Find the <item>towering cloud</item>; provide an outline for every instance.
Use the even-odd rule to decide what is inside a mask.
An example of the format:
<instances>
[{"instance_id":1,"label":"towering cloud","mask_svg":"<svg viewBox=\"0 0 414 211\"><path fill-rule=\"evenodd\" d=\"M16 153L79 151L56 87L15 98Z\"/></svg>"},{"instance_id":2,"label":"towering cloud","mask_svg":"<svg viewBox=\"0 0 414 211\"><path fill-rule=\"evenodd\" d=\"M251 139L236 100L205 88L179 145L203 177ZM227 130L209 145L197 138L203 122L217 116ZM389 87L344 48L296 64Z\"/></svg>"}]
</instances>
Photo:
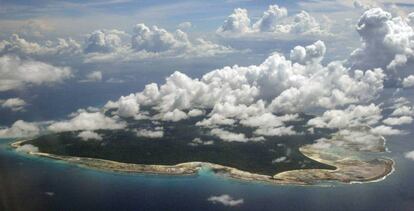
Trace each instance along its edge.
<instances>
[{"instance_id":1,"label":"towering cloud","mask_svg":"<svg viewBox=\"0 0 414 211\"><path fill-rule=\"evenodd\" d=\"M277 27L281 18L283 18L287 16L288 12L286 8L280 7L277 5L270 5L267 11L264 12L262 16L257 22L253 24L253 28L259 31L278 31Z\"/></svg>"},{"instance_id":2,"label":"towering cloud","mask_svg":"<svg viewBox=\"0 0 414 211\"><path fill-rule=\"evenodd\" d=\"M137 24L134 28L134 34L132 38L132 46L135 50L139 51L143 50L151 52L159 52L169 50L173 48L180 48L180 47L184 48L190 45L187 34L180 30L177 30L175 34L173 34L163 29L156 26L148 27L144 24Z\"/></svg>"},{"instance_id":3,"label":"towering cloud","mask_svg":"<svg viewBox=\"0 0 414 211\"><path fill-rule=\"evenodd\" d=\"M87 53L99 52L104 53L112 52L116 50L117 50L117 48L121 47L122 41L120 35L125 35L126 33L121 31L115 30L97 30L88 35L86 41L84 51Z\"/></svg>"},{"instance_id":4,"label":"towering cloud","mask_svg":"<svg viewBox=\"0 0 414 211\"><path fill-rule=\"evenodd\" d=\"M217 29L217 34L224 36L243 36L247 35L252 36L273 36L278 34L283 35L291 34L292 35L328 35L327 30L322 27L315 18L305 11L303 11L291 17L288 17L288 12L286 8L275 5L270 5L266 11L263 14L259 20L252 24L246 9L237 8L233 12L225 21L224 24Z\"/></svg>"},{"instance_id":5,"label":"towering cloud","mask_svg":"<svg viewBox=\"0 0 414 211\"><path fill-rule=\"evenodd\" d=\"M228 16L227 20L225 20L224 24L216 31L219 33L239 33L241 34L246 33L251 31L250 26L250 18L248 17L248 13L246 9L236 8L230 16Z\"/></svg>"},{"instance_id":6,"label":"towering cloud","mask_svg":"<svg viewBox=\"0 0 414 211\"><path fill-rule=\"evenodd\" d=\"M292 24L285 26L291 29L288 31L295 34L299 34L320 35L326 34L329 32L324 31L319 23L315 18L305 11L301 11L301 12L297 14L294 16L294 20Z\"/></svg>"},{"instance_id":7,"label":"towering cloud","mask_svg":"<svg viewBox=\"0 0 414 211\"><path fill-rule=\"evenodd\" d=\"M379 67L391 71L399 70L405 68L409 65L412 67L413 60L414 40L414 31L407 21L407 20L401 17L393 17L390 13L385 11L380 8L372 8L374 9L367 10L361 17L357 25L357 30L362 39L363 45L352 53L349 63L354 68L370 69Z\"/></svg>"},{"instance_id":8,"label":"towering cloud","mask_svg":"<svg viewBox=\"0 0 414 211\"><path fill-rule=\"evenodd\" d=\"M305 64L309 62L317 63L321 61L326 52L326 48L325 44L321 41L318 41L313 44L305 47L300 46L296 46L295 48L291 50L290 54L290 58L292 62L296 62L301 64Z\"/></svg>"}]
</instances>

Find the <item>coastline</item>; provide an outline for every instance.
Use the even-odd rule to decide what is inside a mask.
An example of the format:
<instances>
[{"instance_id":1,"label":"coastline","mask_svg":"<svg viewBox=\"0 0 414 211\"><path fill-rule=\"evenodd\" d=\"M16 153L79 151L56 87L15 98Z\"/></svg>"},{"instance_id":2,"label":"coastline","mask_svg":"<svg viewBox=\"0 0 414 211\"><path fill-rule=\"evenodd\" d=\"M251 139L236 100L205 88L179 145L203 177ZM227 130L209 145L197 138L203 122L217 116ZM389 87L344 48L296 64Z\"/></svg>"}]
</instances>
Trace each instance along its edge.
<instances>
[{"instance_id":1,"label":"coastline","mask_svg":"<svg viewBox=\"0 0 414 211\"><path fill-rule=\"evenodd\" d=\"M299 148L300 152L309 158L322 163L335 166L336 170L316 169L301 169L282 172L272 176L252 173L240 170L235 168L207 162L188 162L175 165L147 165L141 164L125 163L102 159L81 157L56 155L42 152L29 152L28 154L57 160L61 160L79 166L104 171L127 173L136 173L162 175L182 176L195 175L202 168L208 168L217 174L244 181L249 181L262 182L280 185L317 185L322 182L326 181L330 181L348 184L356 184L382 181L394 171L394 160L387 158L382 158L366 161L358 160L350 158L334 156L330 153L322 150L317 150L310 145L306 145ZM16 148L23 146L28 139L10 143L11 147Z\"/></svg>"}]
</instances>

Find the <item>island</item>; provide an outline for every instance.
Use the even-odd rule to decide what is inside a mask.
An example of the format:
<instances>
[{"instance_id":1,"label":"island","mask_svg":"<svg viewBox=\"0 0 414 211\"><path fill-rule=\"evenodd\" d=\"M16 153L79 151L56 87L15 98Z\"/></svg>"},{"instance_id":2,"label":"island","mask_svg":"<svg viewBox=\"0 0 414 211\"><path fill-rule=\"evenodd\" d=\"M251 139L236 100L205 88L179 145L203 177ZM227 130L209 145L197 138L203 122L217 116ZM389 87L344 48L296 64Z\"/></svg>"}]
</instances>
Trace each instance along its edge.
<instances>
[{"instance_id":1,"label":"island","mask_svg":"<svg viewBox=\"0 0 414 211\"><path fill-rule=\"evenodd\" d=\"M30 151L29 154L65 161L79 166L108 171L132 173L179 175L195 175L200 169L207 168L217 174L245 181L256 181L277 184L306 185L320 185L332 182L347 183L360 183L378 181L384 178L392 172L394 164L393 160L382 156L386 151L384 138L380 136L369 135L372 143L369 148L358 146L359 143L352 140L337 131L322 129L307 134L304 124L310 117L303 116L301 121L291 122L296 131L304 131L295 135L267 137L263 140L244 142L234 142L222 141L208 133L210 129L196 127L193 120L185 120L181 122L165 122L160 126L164 128L164 135L160 137L139 136L134 128L144 125L154 127L150 121L140 120L136 125L132 124L129 129L95 131L102 136L102 140L84 140L79 137L80 131L74 131L41 135L41 136L12 143L12 147L17 148L29 145L36 147L39 151ZM365 127L352 129L358 133L369 133L369 128ZM247 134L251 133L248 128L232 127L233 131L242 131ZM324 147L329 144L329 148Z\"/></svg>"}]
</instances>

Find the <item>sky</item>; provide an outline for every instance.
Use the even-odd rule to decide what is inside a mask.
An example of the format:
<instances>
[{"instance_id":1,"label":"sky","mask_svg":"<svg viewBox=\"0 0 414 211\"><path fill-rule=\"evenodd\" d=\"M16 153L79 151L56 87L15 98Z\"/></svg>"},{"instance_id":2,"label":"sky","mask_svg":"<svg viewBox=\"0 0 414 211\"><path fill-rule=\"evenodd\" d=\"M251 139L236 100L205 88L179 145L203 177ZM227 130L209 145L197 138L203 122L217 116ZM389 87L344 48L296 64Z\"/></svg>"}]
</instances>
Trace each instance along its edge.
<instances>
[{"instance_id":1,"label":"sky","mask_svg":"<svg viewBox=\"0 0 414 211\"><path fill-rule=\"evenodd\" d=\"M413 123L413 100L400 95L400 90L412 90L414 86L414 4L409 1L364 1L360 0L332 1L321 0L303 1L269 1L247 0L207 1L131 1L127 0L91 1L0 1L0 113L3 117L1 121L0 137L25 137L49 132L80 131L91 137L100 137L95 131L101 129L121 129L126 127L125 119L150 119L156 122L170 121L176 122L197 116L205 116L196 126L211 128L211 133L224 141L259 141L268 136L294 135L299 133L286 125L287 121L297 120L299 113L311 113L316 116L307 123L310 133L316 128L336 128L342 135L367 139L361 149L369 148L376 144L369 137L407 134L399 126ZM252 137L222 129L223 125L240 125L257 129ZM363 125L370 126L369 134L349 134L350 129ZM380 98L386 88L396 91L391 99ZM316 146L331 147L331 141L319 140ZM162 134L162 127L148 133ZM150 108L156 113L149 113L145 108ZM104 113L112 110L109 116Z\"/></svg>"}]
</instances>

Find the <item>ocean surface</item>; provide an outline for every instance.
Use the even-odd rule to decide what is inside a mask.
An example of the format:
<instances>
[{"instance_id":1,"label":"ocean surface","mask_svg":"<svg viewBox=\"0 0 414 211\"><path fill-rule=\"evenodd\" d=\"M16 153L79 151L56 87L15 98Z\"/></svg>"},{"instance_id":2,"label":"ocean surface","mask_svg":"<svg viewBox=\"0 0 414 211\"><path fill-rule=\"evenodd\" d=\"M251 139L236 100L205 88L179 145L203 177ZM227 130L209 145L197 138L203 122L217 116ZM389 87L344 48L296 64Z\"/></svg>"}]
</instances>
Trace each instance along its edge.
<instances>
[{"instance_id":1,"label":"ocean surface","mask_svg":"<svg viewBox=\"0 0 414 211\"><path fill-rule=\"evenodd\" d=\"M404 158L404 152L414 151L414 134L408 134L401 136L387 137L387 147L390 152L383 154L396 162L394 173L382 181L373 183L343 185L337 184L326 187L308 186L310 187L273 185L255 182L245 182L215 175L207 170L201 172L194 176L163 176L106 172L83 168L45 158L39 158L16 152L8 145L14 140L0 138L0 210L28 210L32 211L59 210L189 210L334 210L414 210L414 161ZM1 125L8 125L23 116L26 121L43 121L63 118L78 108L101 105L108 100L118 98L120 94L127 94L134 90L140 90L145 83L132 83L128 85L112 85L105 87L94 86L89 94L85 94L79 89L72 89L71 85L59 91L45 91L34 98L27 112L22 114L9 114L3 112L0 119ZM240 205L231 207L212 203L207 200L210 196L218 196L226 193L236 199L243 199L244 203ZM414 92L411 88L398 94L409 98L412 104L414 100ZM385 90L383 99L388 99L394 94L395 90ZM412 124L399 128L414 132ZM31 95L31 91L23 94ZM113 91L105 93L106 89Z\"/></svg>"}]
</instances>

